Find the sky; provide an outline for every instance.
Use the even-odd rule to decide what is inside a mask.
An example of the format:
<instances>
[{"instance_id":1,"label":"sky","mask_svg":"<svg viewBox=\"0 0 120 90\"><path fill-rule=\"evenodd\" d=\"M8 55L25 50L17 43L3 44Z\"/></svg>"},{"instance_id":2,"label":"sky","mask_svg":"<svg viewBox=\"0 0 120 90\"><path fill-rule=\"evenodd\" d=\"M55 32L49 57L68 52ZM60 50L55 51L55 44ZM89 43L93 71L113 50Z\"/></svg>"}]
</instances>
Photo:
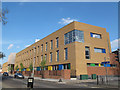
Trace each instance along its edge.
<instances>
[{"instance_id":1,"label":"sky","mask_svg":"<svg viewBox=\"0 0 120 90\"><path fill-rule=\"evenodd\" d=\"M22 50L28 46L36 42L35 41L35 40L39 40L43 38L57 30L68 24L73 21L77 21L93 25L101 27L106 28L106 31L109 32L112 49L112 50L116 50L118 46L117 41L118 43L118 3L116 2L75 2L77 3L71 2L3 2L2 5L3 8L7 8L9 11L10 12L6 15L8 23L7 24L2 26L2 51L4 52L6 56L3 61L3 63L7 61L8 61L8 57L10 54L15 52L16 53Z\"/></svg>"}]
</instances>

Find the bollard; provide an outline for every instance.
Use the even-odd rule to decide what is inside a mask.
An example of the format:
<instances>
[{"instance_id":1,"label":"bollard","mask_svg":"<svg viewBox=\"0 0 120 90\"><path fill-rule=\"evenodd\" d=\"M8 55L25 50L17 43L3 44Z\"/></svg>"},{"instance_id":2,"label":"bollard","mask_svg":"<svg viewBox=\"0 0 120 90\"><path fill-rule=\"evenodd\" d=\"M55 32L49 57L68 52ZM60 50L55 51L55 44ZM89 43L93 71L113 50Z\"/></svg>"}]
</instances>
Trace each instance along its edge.
<instances>
[{"instance_id":1,"label":"bollard","mask_svg":"<svg viewBox=\"0 0 120 90\"><path fill-rule=\"evenodd\" d=\"M97 86L99 83L98 74L97 77Z\"/></svg>"},{"instance_id":2,"label":"bollard","mask_svg":"<svg viewBox=\"0 0 120 90\"><path fill-rule=\"evenodd\" d=\"M62 82L62 81L61 77L58 82Z\"/></svg>"},{"instance_id":3,"label":"bollard","mask_svg":"<svg viewBox=\"0 0 120 90\"><path fill-rule=\"evenodd\" d=\"M102 79L102 85L103 83L103 77Z\"/></svg>"},{"instance_id":4,"label":"bollard","mask_svg":"<svg viewBox=\"0 0 120 90\"><path fill-rule=\"evenodd\" d=\"M28 89L29 88L33 88L34 78L32 77L28 77L27 84Z\"/></svg>"}]
</instances>

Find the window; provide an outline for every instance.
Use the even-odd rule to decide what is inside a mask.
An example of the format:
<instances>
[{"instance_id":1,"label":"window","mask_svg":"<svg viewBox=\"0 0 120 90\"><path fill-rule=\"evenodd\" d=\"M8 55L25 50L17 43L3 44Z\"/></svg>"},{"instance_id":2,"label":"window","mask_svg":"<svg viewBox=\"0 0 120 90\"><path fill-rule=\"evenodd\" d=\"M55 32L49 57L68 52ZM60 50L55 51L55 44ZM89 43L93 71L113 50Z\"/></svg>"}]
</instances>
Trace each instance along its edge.
<instances>
[{"instance_id":1,"label":"window","mask_svg":"<svg viewBox=\"0 0 120 90\"><path fill-rule=\"evenodd\" d=\"M53 49L53 40L51 40L51 49Z\"/></svg>"},{"instance_id":2,"label":"window","mask_svg":"<svg viewBox=\"0 0 120 90\"><path fill-rule=\"evenodd\" d=\"M58 49L56 55L57 53L57 61L59 61L59 51Z\"/></svg>"},{"instance_id":3,"label":"window","mask_svg":"<svg viewBox=\"0 0 120 90\"><path fill-rule=\"evenodd\" d=\"M85 49L85 57L86 59L90 59L90 51L89 47L86 46Z\"/></svg>"},{"instance_id":4,"label":"window","mask_svg":"<svg viewBox=\"0 0 120 90\"><path fill-rule=\"evenodd\" d=\"M56 46L58 49L59 43L59 38L57 36L56 41Z\"/></svg>"},{"instance_id":5,"label":"window","mask_svg":"<svg viewBox=\"0 0 120 90\"><path fill-rule=\"evenodd\" d=\"M43 59L43 55L41 55L41 62Z\"/></svg>"},{"instance_id":6,"label":"window","mask_svg":"<svg viewBox=\"0 0 120 90\"><path fill-rule=\"evenodd\" d=\"M69 59L68 58L68 49L66 47L64 51L65 55L65 60Z\"/></svg>"},{"instance_id":7,"label":"window","mask_svg":"<svg viewBox=\"0 0 120 90\"><path fill-rule=\"evenodd\" d=\"M36 53L36 47L34 47L33 53Z\"/></svg>"},{"instance_id":8,"label":"window","mask_svg":"<svg viewBox=\"0 0 120 90\"><path fill-rule=\"evenodd\" d=\"M43 43L41 46L41 50L43 53Z\"/></svg>"},{"instance_id":9,"label":"window","mask_svg":"<svg viewBox=\"0 0 120 90\"><path fill-rule=\"evenodd\" d=\"M90 63L87 63L87 66L90 66Z\"/></svg>"},{"instance_id":10,"label":"window","mask_svg":"<svg viewBox=\"0 0 120 90\"><path fill-rule=\"evenodd\" d=\"M39 45L38 48L37 53L39 53Z\"/></svg>"},{"instance_id":11,"label":"window","mask_svg":"<svg viewBox=\"0 0 120 90\"><path fill-rule=\"evenodd\" d=\"M74 30L72 31L71 31L65 34L64 37L64 43L65 45L75 41L80 42L84 42L84 32L79 30Z\"/></svg>"},{"instance_id":12,"label":"window","mask_svg":"<svg viewBox=\"0 0 120 90\"><path fill-rule=\"evenodd\" d=\"M39 56L37 56L37 64L39 64Z\"/></svg>"},{"instance_id":13,"label":"window","mask_svg":"<svg viewBox=\"0 0 120 90\"><path fill-rule=\"evenodd\" d=\"M101 34L91 33L90 32L91 37L96 38L101 38Z\"/></svg>"},{"instance_id":14,"label":"window","mask_svg":"<svg viewBox=\"0 0 120 90\"><path fill-rule=\"evenodd\" d=\"M101 53L106 53L106 50L104 49L98 48L94 48L94 52Z\"/></svg>"},{"instance_id":15,"label":"window","mask_svg":"<svg viewBox=\"0 0 120 90\"><path fill-rule=\"evenodd\" d=\"M111 67L117 67L117 65L115 64L110 64Z\"/></svg>"},{"instance_id":16,"label":"window","mask_svg":"<svg viewBox=\"0 0 120 90\"><path fill-rule=\"evenodd\" d=\"M70 69L71 67L70 68L70 63L68 64L63 64L62 67L64 69Z\"/></svg>"},{"instance_id":17,"label":"window","mask_svg":"<svg viewBox=\"0 0 120 90\"><path fill-rule=\"evenodd\" d=\"M47 51L47 45L48 43L46 41L46 47L45 51Z\"/></svg>"},{"instance_id":18,"label":"window","mask_svg":"<svg viewBox=\"0 0 120 90\"><path fill-rule=\"evenodd\" d=\"M96 62L95 66L99 66L98 62L97 64Z\"/></svg>"},{"instance_id":19,"label":"window","mask_svg":"<svg viewBox=\"0 0 120 90\"><path fill-rule=\"evenodd\" d=\"M50 52L50 62L52 62L52 52Z\"/></svg>"},{"instance_id":20,"label":"window","mask_svg":"<svg viewBox=\"0 0 120 90\"><path fill-rule=\"evenodd\" d=\"M45 59L47 62L47 54L45 54Z\"/></svg>"}]
</instances>

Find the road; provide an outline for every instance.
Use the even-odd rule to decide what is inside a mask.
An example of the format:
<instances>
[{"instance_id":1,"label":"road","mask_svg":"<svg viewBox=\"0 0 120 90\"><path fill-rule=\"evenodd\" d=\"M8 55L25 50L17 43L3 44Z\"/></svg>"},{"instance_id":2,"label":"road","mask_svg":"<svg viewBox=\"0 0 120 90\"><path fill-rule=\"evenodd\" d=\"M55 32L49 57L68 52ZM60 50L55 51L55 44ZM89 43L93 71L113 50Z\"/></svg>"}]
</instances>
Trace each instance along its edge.
<instances>
[{"instance_id":1,"label":"road","mask_svg":"<svg viewBox=\"0 0 120 90\"><path fill-rule=\"evenodd\" d=\"M74 85L62 83L53 82L49 81L38 80L34 80L34 88L88 88L84 86ZM8 76L3 76L2 79L2 88L27 88L27 79L16 79L10 76L6 77Z\"/></svg>"},{"instance_id":2,"label":"road","mask_svg":"<svg viewBox=\"0 0 120 90\"><path fill-rule=\"evenodd\" d=\"M34 80L34 88L57 88L55 89L60 88L63 90L66 90L66 88L77 88L74 90L79 90L81 88L96 88L94 87L90 87L92 86L88 87L87 85L83 84L84 85L80 84L71 84L61 83L48 81L38 80ZM2 81L2 86L3 90L5 89L3 88L16 88L16 89L13 90L17 90L17 88L22 88L27 88L27 79L26 78L24 79L16 79L11 76L6 77L4 76L3 75L2 80L0 80L1 83ZM114 89L108 89L111 90L116 90Z\"/></svg>"}]
</instances>

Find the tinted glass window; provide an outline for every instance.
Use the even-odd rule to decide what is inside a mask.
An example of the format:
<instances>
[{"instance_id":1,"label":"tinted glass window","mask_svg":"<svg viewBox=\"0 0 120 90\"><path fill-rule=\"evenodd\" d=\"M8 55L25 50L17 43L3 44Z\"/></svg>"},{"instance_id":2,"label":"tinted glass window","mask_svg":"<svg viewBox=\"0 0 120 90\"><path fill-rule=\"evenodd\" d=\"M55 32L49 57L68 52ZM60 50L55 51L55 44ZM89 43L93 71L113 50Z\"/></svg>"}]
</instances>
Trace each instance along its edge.
<instances>
[{"instance_id":1,"label":"tinted glass window","mask_svg":"<svg viewBox=\"0 0 120 90\"><path fill-rule=\"evenodd\" d=\"M64 37L64 43L65 45L75 41L80 42L84 42L84 32L79 30L74 30L72 31L71 31L65 34Z\"/></svg>"}]
</instances>

